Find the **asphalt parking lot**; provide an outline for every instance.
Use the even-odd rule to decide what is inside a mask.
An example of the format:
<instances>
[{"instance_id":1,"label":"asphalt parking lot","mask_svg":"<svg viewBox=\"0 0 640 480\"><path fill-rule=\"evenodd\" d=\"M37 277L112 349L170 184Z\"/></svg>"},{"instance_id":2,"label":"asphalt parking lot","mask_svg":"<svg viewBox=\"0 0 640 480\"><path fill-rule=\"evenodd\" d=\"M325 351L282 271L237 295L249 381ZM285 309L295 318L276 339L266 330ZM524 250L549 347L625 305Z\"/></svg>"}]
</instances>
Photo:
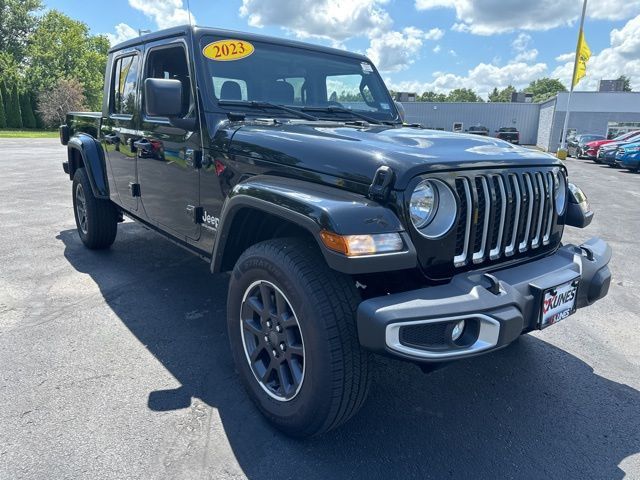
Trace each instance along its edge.
<instances>
[{"instance_id":1,"label":"asphalt parking lot","mask_svg":"<svg viewBox=\"0 0 640 480\"><path fill-rule=\"evenodd\" d=\"M274 431L255 410L235 377L226 336L225 315L227 277L210 275L208 265L151 232L131 222L122 224L112 250L94 253L83 248L76 234L71 205L71 185L60 167L66 151L56 140L0 140L0 479L175 478L190 479L523 478L601 479L640 478L640 356L639 315L640 175L604 167L585 160L566 160L572 179L587 192L597 216L587 231L568 229L565 241L579 241L595 235L605 237L614 249L612 286L608 298L547 330L530 334L506 349L425 375L415 366L379 358L369 399L361 413L338 431L308 441L293 441Z\"/></svg>"}]
</instances>

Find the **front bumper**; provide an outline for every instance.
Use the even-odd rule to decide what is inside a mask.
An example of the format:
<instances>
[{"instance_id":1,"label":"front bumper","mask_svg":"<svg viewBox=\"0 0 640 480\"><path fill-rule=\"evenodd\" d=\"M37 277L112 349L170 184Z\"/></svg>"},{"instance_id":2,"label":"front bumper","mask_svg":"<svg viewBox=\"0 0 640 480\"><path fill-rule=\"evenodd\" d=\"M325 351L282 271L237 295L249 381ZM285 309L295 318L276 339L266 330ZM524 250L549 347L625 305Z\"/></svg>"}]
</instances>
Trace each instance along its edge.
<instances>
[{"instance_id":1,"label":"front bumper","mask_svg":"<svg viewBox=\"0 0 640 480\"><path fill-rule=\"evenodd\" d=\"M542 259L494 272L489 276L476 272L458 274L446 285L436 286L369 299L359 304L357 319L360 344L366 349L415 362L439 362L469 357L506 346L523 333L537 328L543 294L547 290L579 278L576 306L581 309L604 297L608 292L611 276L608 266L611 256L611 247L601 239L593 238L579 247L574 245L563 246L554 254ZM476 336L462 346L450 344L432 348L418 348L401 340L401 328L427 325L431 327L450 325L464 318L475 329L470 333Z\"/></svg>"}]
</instances>

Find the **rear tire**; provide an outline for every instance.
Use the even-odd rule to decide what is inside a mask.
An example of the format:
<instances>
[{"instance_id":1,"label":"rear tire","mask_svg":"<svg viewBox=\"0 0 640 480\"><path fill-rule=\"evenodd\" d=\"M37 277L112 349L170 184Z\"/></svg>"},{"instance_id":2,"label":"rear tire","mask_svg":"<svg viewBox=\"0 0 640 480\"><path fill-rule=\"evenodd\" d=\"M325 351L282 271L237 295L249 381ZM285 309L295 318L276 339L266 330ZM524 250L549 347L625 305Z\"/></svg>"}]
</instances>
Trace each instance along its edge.
<instances>
[{"instance_id":1,"label":"rear tire","mask_svg":"<svg viewBox=\"0 0 640 480\"><path fill-rule=\"evenodd\" d=\"M78 168L74 175L72 186L72 194L75 220L80 239L88 249L104 249L110 247L113 243L117 233L118 213L116 208L110 200L97 199L94 195L85 168Z\"/></svg>"},{"instance_id":2,"label":"rear tire","mask_svg":"<svg viewBox=\"0 0 640 480\"><path fill-rule=\"evenodd\" d=\"M352 278L330 270L314 244L295 238L267 240L248 248L238 260L231 276L228 298L228 331L234 360L242 382L258 408L273 425L288 435L299 437L319 435L344 423L360 409L366 398L370 382L370 354L360 347L356 329L355 314L360 298Z\"/></svg>"}]
</instances>

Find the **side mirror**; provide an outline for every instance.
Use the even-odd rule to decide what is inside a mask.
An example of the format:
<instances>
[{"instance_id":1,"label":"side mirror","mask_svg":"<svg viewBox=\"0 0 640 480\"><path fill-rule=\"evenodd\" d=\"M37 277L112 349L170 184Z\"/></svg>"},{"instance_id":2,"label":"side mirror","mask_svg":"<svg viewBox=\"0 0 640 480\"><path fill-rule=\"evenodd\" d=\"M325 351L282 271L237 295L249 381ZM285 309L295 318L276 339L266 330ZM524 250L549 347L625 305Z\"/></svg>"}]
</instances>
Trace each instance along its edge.
<instances>
[{"instance_id":1,"label":"side mirror","mask_svg":"<svg viewBox=\"0 0 640 480\"><path fill-rule=\"evenodd\" d=\"M171 79L167 79L147 78L144 83L145 110L147 114L151 116L168 117L178 117L182 112L182 84L179 80Z\"/></svg>"}]
</instances>

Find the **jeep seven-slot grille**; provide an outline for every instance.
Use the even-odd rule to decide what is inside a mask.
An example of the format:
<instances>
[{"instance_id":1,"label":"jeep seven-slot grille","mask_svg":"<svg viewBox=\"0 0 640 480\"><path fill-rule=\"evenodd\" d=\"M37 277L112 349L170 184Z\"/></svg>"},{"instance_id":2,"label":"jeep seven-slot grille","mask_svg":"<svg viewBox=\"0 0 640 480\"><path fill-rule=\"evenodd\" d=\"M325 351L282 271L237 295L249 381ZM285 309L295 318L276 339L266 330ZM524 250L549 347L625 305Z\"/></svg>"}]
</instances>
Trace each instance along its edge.
<instances>
[{"instance_id":1,"label":"jeep seven-slot grille","mask_svg":"<svg viewBox=\"0 0 640 480\"><path fill-rule=\"evenodd\" d=\"M460 200L458 222L456 229L456 246L454 262L455 267L460 267L508 258L549 244L556 214L554 204L554 179L552 171L536 171L498 174L487 174L468 176L460 176L455 179L455 188Z\"/></svg>"}]
</instances>

